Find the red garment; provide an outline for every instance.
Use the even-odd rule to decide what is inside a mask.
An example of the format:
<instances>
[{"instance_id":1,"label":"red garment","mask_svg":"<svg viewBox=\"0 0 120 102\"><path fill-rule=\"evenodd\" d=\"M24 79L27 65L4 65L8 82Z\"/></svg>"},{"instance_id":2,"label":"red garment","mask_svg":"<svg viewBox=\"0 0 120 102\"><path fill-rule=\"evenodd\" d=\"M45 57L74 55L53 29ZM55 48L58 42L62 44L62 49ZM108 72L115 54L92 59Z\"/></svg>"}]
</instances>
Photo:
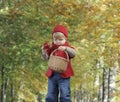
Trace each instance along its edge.
<instances>
[{"instance_id":1,"label":"red garment","mask_svg":"<svg viewBox=\"0 0 120 102\"><path fill-rule=\"evenodd\" d=\"M67 39L68 37L68 30L65 26L61 25L59 25L55 26L55 28L53 30L52 34L56 32L60 32L64 34Z\"/></svg>"},{"instance_id":2,"label":"red garment","mask_svg":"<svg viewBox=\"0 0 120 102\"><path fill-rule=\"evenodd\" d=\"M61 75L63 78L67 78L73 76L74 74L74 73L73 69L71 65L71 61L69 61L68 64L66 71L63 73L61 73ZM65 52L58 50L57 51L56 50L54 54L62 57L67 58L66 54L65 53ZM49 56L50 55L52 51L53 51L59 47L58 45L52 44L52 46L48 51ZM54 72L49 68L48 69L46 73L46 75L48 78L52 76ZM67 42L63 45L60 46L66 46L70 47ZM71 58L68 59L71 60Z\"/></svg>"}]
</instances>

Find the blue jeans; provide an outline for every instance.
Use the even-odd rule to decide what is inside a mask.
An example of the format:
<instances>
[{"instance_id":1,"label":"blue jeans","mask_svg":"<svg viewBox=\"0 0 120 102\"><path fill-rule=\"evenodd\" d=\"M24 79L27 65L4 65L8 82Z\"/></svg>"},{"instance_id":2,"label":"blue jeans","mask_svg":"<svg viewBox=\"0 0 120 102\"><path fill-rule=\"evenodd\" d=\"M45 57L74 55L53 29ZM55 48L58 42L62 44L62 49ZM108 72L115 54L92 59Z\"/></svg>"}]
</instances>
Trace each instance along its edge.
<instances>
[{"instance_id":1,"label":"blue jeans","mask_svg":"<svg viewBox=\"0 0 120 102\"><path fill-rule=\"evenodd\" d=\"M70 95L70 78L62 78L59 73L54 73L54 75L50 78L48 78L48 92L46 98L46 102L58 102L59 98L58 100L58 97L60 94L60 102L71 102Z\"/></svg>"}]
</instances>

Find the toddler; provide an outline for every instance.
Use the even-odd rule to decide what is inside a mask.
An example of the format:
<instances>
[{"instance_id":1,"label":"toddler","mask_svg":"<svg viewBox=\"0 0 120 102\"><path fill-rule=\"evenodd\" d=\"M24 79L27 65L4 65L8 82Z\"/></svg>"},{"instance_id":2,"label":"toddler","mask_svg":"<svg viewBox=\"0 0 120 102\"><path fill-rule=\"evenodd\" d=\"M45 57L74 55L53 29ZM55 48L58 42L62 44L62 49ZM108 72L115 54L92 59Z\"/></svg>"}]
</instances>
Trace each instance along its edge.
<instances>
[{"instance_id":1,"label":"toddler","mask_svg":"<svg viewBox=\"0 0 120 102\"><path fill-rule=\"evenodd\" d=\"M49 59L51 53L55 50L56 50L53 55L55 55L65 58L67 58L65 51L67 52L69 57L69 61L67 67L67 69L62 73L57 72L48 67L46 74L46 75L48 78L48 92L46 98L46 102L58 102L58 100L61 102L71 102L70 91L70 77L74 75L74 73L73 69L71 65L71 59L75 57L76 53L74 48L70 46L67 40L68 38L68 31L66 27L62 25L57 25L53 30L52 35L53 43L52 41L52 46L51 46L47 43L45 43L42 47L42 58L45 60ZM59 100L58 98L59 95L60 97L60 99Z\"/></svg>"}]
</instances>

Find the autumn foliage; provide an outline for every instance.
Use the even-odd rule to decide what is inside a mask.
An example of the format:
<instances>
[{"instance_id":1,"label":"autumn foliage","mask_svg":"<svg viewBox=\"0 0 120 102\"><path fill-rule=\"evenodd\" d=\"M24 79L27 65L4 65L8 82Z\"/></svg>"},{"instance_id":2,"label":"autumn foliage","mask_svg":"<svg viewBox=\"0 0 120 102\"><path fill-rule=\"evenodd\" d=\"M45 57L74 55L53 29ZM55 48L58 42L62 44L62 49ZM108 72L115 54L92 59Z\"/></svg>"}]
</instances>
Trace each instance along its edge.
<instances>
[{"instance_id":1,"label":"autumn foliage","mask_svg":"<svg viewBox=\"0 0 120 102\"><path fill-rule=\"evenodd\" d=\"M2 90L2 86L6 85L7 89L6 89L6 94L4 93L7 97L6 100L10 101L11 100L25 100L25 102L37 102L36 96L38 95L40 100L44 100L46 92L47 84L47 79L45 76L45 72L47 68L47 62L41 59L41 46L43 43L48 41L51 42L51 32L54 26L58 24L63 24L67 26L69 30L69 41L76 49L77 54L75 58L72 62L74 68L75 74L71 81L71 90L72 98L74 101L77 95L75 93L79 92L85 88L86 94L89 94L93 100L96 96L97 92L102 85L102 77L103 73L102 72L104 68L108 68L112 69L117 67L116 81L118 81L116 84L116 92L110 96L116 97L117 102L120 100L119 98L120 94L118 88L120 84L118 80L120 80L119 74L120 72L120 0L4 0L0 2L0 71L1 69L0 76L0 83L1 87L0 90L2 94ZM100 79L99 83L100 85L95 87L95 79L98 74ZM15 94L11 93L15 89ZM97 68L98 63L101 65ZM1 94L1 99L3 98Z\"/></svg>"}]
</instances>

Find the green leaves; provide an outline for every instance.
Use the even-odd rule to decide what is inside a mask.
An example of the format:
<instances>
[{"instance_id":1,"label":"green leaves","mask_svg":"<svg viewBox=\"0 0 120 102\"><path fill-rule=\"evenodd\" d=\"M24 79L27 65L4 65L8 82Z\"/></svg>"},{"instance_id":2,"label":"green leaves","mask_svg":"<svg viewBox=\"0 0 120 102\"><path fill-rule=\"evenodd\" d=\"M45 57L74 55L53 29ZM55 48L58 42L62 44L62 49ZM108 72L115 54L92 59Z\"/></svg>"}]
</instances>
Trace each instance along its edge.
<instances>
[{"instance_id":1,"label":"green leaves","mask_svg":"<svg viewBox=\"0 0 120 102\"><path fill-rule=\"evenodd\" d=\"M33 89L35 94L37 90L41 90L45 91L45 89L41 86L45 86L47 84L45 76L45 72L47 68L47 62L41 59L41 47L43 43L49 41L51 44L52 40L52 30L55 25L59 24L63 24L67 26L69 30L69 37L68 42L75 47L76 51L76 57L72 60L72 64L75 72L75 75L71 81L72 89L77 89L80 84L85 85L83 84L89 83L86 88L86 90L90 91L92 86L94 82L95 76L98 72L101 77L102 71L98 70L96 64L102 60L100 60L101 56L104 63L104 67L113 67L115 62L119 62L120 42L120 29L119 4L119 0L113 1L115 0L87 0L89 1L83 0L74 0L68 1L60 0L62 1L56 0L49 1L37 0L25 0L13 1L2 1L2 5L0 11L0 70L3 62L5 67L6 76L12 79L16 80L15 86L17 90L15 92L19 91L19 86L21 78L25 81L25 86L26 92L31 94ZM26 75L22 76L23 71ZM32 86L28 85L32 82ZM36 88L32 87L36 85ZM1 83L1 77L0 80Z\"/></svg>"}]
</instances>

